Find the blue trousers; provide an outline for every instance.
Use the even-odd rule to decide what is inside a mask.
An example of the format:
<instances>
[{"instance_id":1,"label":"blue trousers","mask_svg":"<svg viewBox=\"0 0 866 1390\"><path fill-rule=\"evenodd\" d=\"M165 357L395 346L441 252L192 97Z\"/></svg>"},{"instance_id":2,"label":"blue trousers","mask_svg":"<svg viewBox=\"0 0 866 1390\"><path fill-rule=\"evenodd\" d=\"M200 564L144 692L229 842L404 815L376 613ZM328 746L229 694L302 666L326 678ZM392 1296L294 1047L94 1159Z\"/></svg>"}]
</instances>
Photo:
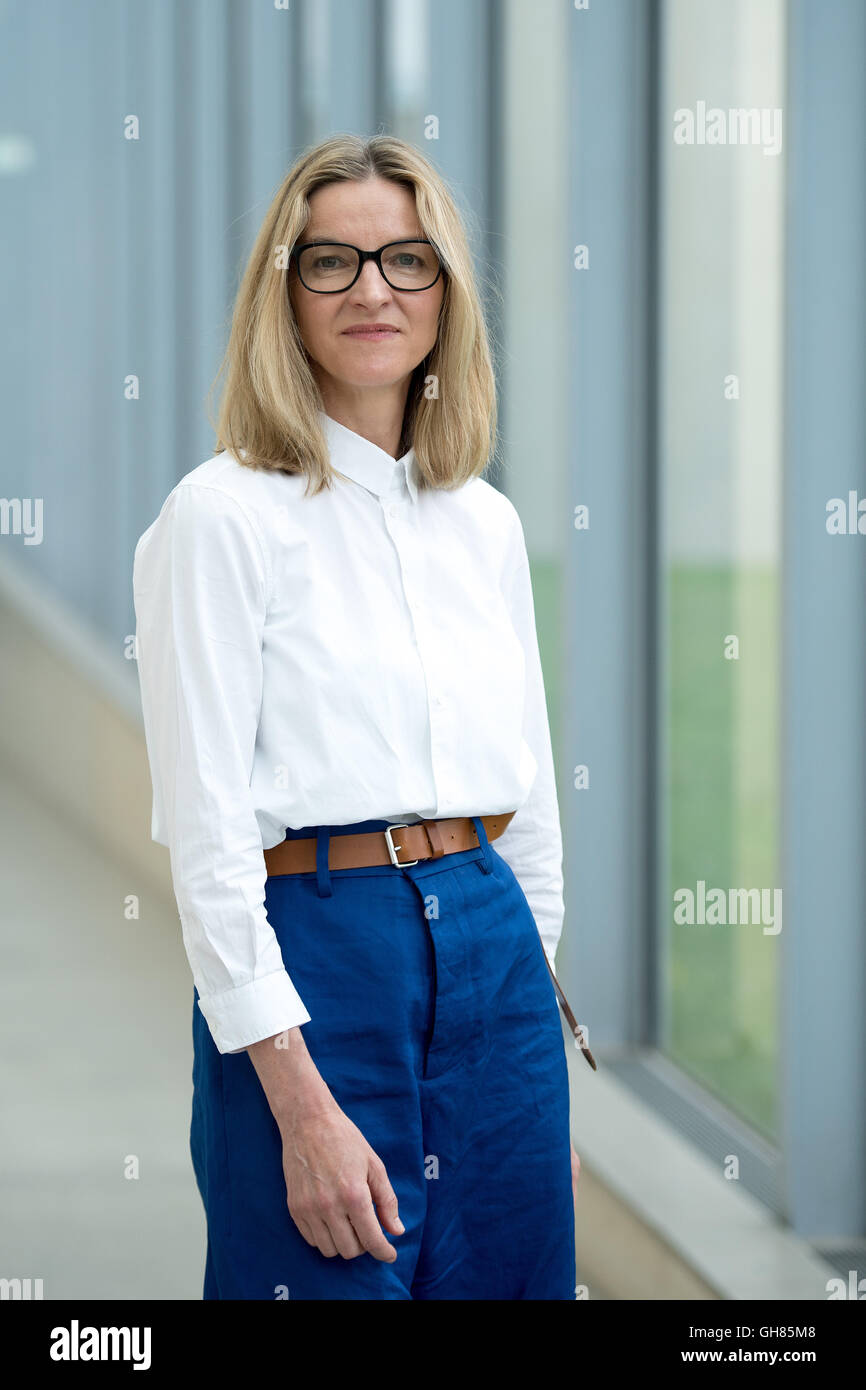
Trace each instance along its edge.
<instances>
[{"instance_id":1,"label":"blue trousers","mask_svg":"<svg viewBox=\"0 0 866 1390\"><path fill-rule=\"evenodd\" d=\"M203 1299L321 1299L574 1300L575 1260L567 1066L558 1008L534 917L511 868L489 843L480 817L473 817L480 846L402 869L387 865L329 871L327 853L329 835L386 828L383 820L288 831L288 837L317 836L317 872L266 878L266 909L294 983L312 1018L302 1029L309 1053L337 1102L385 1164L405 1229L401 1236L384 1233L399 1254L388 1264L366 1252L352 1259L326 1256L303 1240L287 1208L280 1132L248 1053L219 1054L194 996L191 1156L208 1223Z\"/></svg>"}]
</instances>

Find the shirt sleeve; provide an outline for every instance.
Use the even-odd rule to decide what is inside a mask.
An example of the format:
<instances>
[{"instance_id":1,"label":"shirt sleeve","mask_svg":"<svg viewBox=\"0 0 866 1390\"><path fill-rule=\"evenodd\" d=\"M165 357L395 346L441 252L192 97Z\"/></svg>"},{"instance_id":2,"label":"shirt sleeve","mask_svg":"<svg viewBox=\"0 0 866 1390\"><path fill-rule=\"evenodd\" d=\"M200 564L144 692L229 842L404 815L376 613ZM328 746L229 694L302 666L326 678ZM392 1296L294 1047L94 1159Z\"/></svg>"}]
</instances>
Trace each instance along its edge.
<instances>
[{"instance_id":1,"label":"shirt sleeve","mask_svg":"<svg viewBox=\"0 0 866 1390\"><path fill-rule=\"evenodd\" d=\"M537 773L527 800L519 807L502 836L496 842L496 849L515 874L533 914L548 958L552 966L562 931L564 916L562 839L547 706L537 636L530 570L523 529L515 510L516 531L515 554L503 580L503 589L525 657L525 692L523 736L537 763Z\"/></svg>"},{"instance_id":2,"label":"shirt sleeve","mask_svg":"<svg viewBox=\"0 0 866 1390\"><path fill-rule=\"evenodd\" d=\"M214 487L180 483L169 497L159 517L136 545L133 573L137 656L147 748L154 791L154 838L168 845L183 940L204 1017L220 1054L243 1051L244 1047L311 1019L285 968L278 942L263 905L266 873L261 836L250 788L263 685L262 645L271 576L261 537L239 502Z\"/></svg>"}]
</instances>

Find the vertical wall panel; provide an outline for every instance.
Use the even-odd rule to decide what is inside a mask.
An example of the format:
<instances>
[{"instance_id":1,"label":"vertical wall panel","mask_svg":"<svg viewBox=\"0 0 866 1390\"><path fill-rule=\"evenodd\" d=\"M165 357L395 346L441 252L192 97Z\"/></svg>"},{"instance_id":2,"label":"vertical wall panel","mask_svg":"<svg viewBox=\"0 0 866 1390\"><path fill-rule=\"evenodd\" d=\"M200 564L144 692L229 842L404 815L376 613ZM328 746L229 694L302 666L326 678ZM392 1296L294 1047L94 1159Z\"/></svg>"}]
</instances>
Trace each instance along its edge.
<instances>
[{"instance_id":1,"label":"vertical wall panel","mask_svg":"<svg viewBox=\"0 0 866 1390\"><path fill-rule=\"evenodd\" d=\"M589 788L569 791L562 808L570 854L566 863L566 894L577 910L564 950L563 974L573 988L593 1038L602 1049L644 1042L648 1025L648 954L653 882L647 850L650 813L648 751L651 746L648 692L654 655L649 647L649 538L652 527L651 355L647 352L651 275L650 109L649 66L655 7L640 0L617 0L573 14L571 32L569 246L589 247L589 269L570 272L569 505L589 507L589 530L572 530L565 568L566 650L565 746L570 768L588 767Z\"/></svg>"},{"instance_id":2,"label":"vertical wall panel","mask_svg":"<svg viewBox=\"0 0 866 1390\"><path fill-rule=\"evenodd\" d=\"M866 169L862 156L866 114L866 8L857 0L830 0L818 7L805 0L791 0L788 147L790 189L786 296L788 323L786 446L784 682L786 709L783 760L785 778L782 1085L786 1191L791 1222L804 1235L866 1234L866 933L864 929L866 809L866 652L863 635L866 535L828 535L826 505L831 498L866 497L866 322Z\"/></svg>"},{"instance_id":3,"label":"vertical wall panel","mask_svg":"<svg viewBox=\"0 0 866 1390\"><path fill-rule=\"evenodd\" d=\"M187 289L180 272L178 227L184 212L175 201L181 178L178 167L182 145L178 137L183 120L175 63L174 7L169 0L157 0L149 6L127 5L126 44L127 87L121 118L133 113L140 120L140 139L123 142L129 205L127 264L129 280L126 360L121 364L122 376L134 372L140 379L141 400L125 403L134 478L132 492L135 503L128 536L128 547L156 514L178 475L177 418L185 408L186 374L182 363L178 370L176 324L188 312ZM131 558L124 578L132 622Z\"/></svg>"}]
</instances>

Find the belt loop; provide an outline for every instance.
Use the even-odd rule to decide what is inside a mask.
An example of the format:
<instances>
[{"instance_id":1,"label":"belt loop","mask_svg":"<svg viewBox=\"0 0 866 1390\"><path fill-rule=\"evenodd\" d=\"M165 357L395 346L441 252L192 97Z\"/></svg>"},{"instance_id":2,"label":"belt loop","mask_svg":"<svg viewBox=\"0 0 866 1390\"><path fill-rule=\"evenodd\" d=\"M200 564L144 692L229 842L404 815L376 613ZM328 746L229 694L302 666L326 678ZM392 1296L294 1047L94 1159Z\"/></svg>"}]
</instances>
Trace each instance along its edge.
<instances>
[{"instance_id":1,"label":"belt loop","mask_svg":"<svg viewBox=\"0 0 866 1390\"><path fill-rule=\"evenodd\" d=\"M317 842L316 851L316 868L318 892L320 897L324 897L333 895L328 862L329 858L330 826L324 825L318 825L316 829Z\"/></svg>"},{"instance_id":2,"label":"belt loop","mask_svg":"<svg viewBox=\"0 0 866 1390\"><path fill-rule=\"evenodd\" d=\"M483 850L483 855L480 864L485 873L490 873L492 870L491 853L487 834L482 819L478 816L471 816L479 842Z\"/></svg>"}]
</instances>

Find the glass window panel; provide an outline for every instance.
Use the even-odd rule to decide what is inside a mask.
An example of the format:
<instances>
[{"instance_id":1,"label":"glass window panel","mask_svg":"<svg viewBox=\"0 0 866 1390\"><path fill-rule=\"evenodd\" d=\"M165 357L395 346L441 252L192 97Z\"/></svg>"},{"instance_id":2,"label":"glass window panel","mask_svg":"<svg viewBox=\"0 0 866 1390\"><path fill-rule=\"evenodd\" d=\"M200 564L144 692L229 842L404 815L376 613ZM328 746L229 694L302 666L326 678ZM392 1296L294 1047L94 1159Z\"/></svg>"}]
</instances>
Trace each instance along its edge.
<instances>
[{"instance_id":1,"label":"glass window panel","mask_svg":"<svg viewBox=\"0 0 866 1390\"><path fill-rule=\"evenodd\" d=\"M660 340L661 601L663 634L661 801L664 816L661 921L662 1049L769 1138L777 1133L777 999L781 938L773 913L779 909L779 739L781 416L784 154L783 102L785 0L666 0L662 42Z\"/></svg>"}]
</instances>

